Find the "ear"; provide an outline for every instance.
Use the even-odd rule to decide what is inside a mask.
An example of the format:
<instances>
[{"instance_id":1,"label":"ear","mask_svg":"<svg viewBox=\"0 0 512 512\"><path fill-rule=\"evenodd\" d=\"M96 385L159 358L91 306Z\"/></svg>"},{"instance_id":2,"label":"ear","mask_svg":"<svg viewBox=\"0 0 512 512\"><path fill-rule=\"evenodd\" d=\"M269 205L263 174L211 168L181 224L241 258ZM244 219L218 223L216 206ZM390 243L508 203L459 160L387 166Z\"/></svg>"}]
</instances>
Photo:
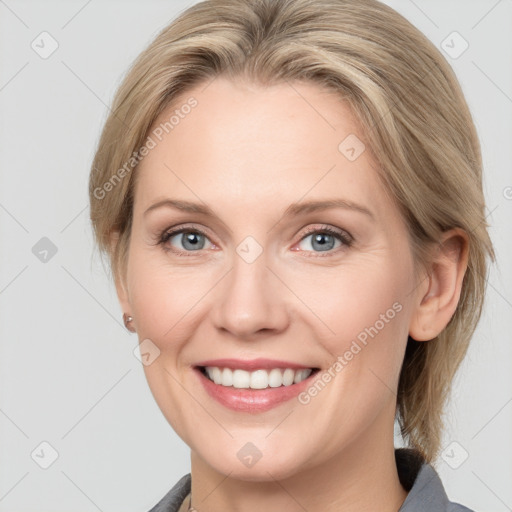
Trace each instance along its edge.
<instances>
[{"instance_id":1,"label":"ear","mask_svg":"<svg viewBox=\"0 0 512 512\"><path fill-rule=\"evenodd\" d=\"M123 313L127 313L130 314L131 310L131 306L127 289L126 284L123 278L124 276L118 275L114 277L115 285L118 298ZM113 231L110 236L110 240L111 254L114 254L115 249L117 245L119 238L119 231Z\"/></svg>"},{"instance_id":2,"label":"ear","mask_svg":"<svg viewBox=\"0 0 512 512\"><path fill-rule=\"evenodd\" d=\"M432 257L430 269L423 285L418 288L418 299L416 309L411 318L409 334L415 341L425 341L433 339L440 334L447 325L455 312L461 293L463 279L467 268L469 248L469 239L465 231L457 227L444 233L441 241Z\"/></svg>"}]
</instances>

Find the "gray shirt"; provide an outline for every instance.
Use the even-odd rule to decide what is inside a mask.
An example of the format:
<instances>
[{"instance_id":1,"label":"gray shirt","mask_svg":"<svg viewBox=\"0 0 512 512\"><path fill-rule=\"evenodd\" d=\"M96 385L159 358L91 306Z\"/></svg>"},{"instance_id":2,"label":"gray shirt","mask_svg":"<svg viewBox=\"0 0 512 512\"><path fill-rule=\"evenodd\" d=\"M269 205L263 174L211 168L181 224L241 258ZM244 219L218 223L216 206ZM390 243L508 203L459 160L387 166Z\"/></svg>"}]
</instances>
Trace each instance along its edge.
<instances>
[{"instance_id":1,"label":"gray shirt","mask_svg":"<svg viewBox=\"0 0 512 512\"><path fill-rule=\"evenodd\" d=\"M408 493L407 497L398 512L475 512L459 504L450 502L447 496L439 476L432 466L426 463L418 452L407 448L395 449L395 457L399 478L402 485ZM191 474L187 473L173 487L149 512L177 512L191 489Z\"/></svg>"}]
</instances>

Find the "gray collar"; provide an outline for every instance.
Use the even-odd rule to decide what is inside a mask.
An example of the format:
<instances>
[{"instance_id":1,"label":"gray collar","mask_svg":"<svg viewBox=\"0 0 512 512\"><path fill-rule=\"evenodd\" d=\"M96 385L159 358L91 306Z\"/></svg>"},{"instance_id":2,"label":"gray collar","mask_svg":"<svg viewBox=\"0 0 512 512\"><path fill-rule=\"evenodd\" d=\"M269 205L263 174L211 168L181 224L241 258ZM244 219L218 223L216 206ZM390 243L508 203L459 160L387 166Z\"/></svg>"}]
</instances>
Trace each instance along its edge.
<instances>
[{"instance_id":1,"label":"gray collar","mask_svg":"<svg viewBox=\"0 0 512 512\"><path fill-rule=\"evenodd\" d=\"M398 512L474 512L463 506L449 501L439 476L432 466L426 463L418 452L409 448L400 448L395 450L395 458L401 484L409 493ZM173 487L149 512L177 512L186 496L191 492L191 474L187 473Z\"/></svg>"},{"instance_id":2,"label":"gray collar","mask_svg":"<svg viewBox=\"0 0 512 512\"><path fill-rule=\"evenodd\" d=\"M395 458L398 472L401 484L409 493L398 512L472 512L471 510L459 504L450 502L445 491L439 476L433 467L425 462L418 451L408 448L395 449Z\"/></svg>"}]
</instances>

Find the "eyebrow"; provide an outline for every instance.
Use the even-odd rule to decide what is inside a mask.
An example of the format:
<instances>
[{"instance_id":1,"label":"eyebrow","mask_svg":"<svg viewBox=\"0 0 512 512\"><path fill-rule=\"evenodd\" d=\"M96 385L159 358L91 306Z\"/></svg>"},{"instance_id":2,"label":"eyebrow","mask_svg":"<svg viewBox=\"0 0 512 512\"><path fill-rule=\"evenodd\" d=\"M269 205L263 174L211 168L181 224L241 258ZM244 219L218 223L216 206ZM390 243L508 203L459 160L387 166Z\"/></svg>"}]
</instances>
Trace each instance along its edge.
<instances>
[{"instance_id":1,"label":"eyebrow","mask_svg":"<svg viewBox=\"0 0 512 512\"><path fill-rule=\"evenodd\" d=\"M321 210L338 208L351 210L362 213L375 220L374 214L367 208L354 202L343 199L334 198L332 199L293 203L284 211L283 218L302 214L306 214ZM187 201L167 198L157 202L147 208L143 215L147 215L151 211L160 208L165 207L177 209L184 212L191 213L198 213L207 216L216 217L215 213L206 205Z\"/></svg>"}]
</instances>

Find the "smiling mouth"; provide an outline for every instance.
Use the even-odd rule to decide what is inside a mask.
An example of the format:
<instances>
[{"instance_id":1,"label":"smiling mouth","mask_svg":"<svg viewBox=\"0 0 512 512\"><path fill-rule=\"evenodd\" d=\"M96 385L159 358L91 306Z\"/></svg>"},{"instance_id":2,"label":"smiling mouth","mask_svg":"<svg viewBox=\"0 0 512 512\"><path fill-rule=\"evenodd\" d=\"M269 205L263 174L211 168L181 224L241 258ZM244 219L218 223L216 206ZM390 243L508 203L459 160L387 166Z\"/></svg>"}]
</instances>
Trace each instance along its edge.
<instances>
[{"instance_id":1,"label":"smiling mouth","mask_svg":"<svg viewBox=\"0 0 512 512\"><path fill-rule=\"evenodd\" d=\"M208 379L218 385L231 388L260 390L272 388L289 387L299 383L321 370L319 368L299 369L286 368L260 369L253 371L248 371L240 369L233 369L225 367L207 366L197 366L196 368Z\"/></svg>"}]
</instances>

